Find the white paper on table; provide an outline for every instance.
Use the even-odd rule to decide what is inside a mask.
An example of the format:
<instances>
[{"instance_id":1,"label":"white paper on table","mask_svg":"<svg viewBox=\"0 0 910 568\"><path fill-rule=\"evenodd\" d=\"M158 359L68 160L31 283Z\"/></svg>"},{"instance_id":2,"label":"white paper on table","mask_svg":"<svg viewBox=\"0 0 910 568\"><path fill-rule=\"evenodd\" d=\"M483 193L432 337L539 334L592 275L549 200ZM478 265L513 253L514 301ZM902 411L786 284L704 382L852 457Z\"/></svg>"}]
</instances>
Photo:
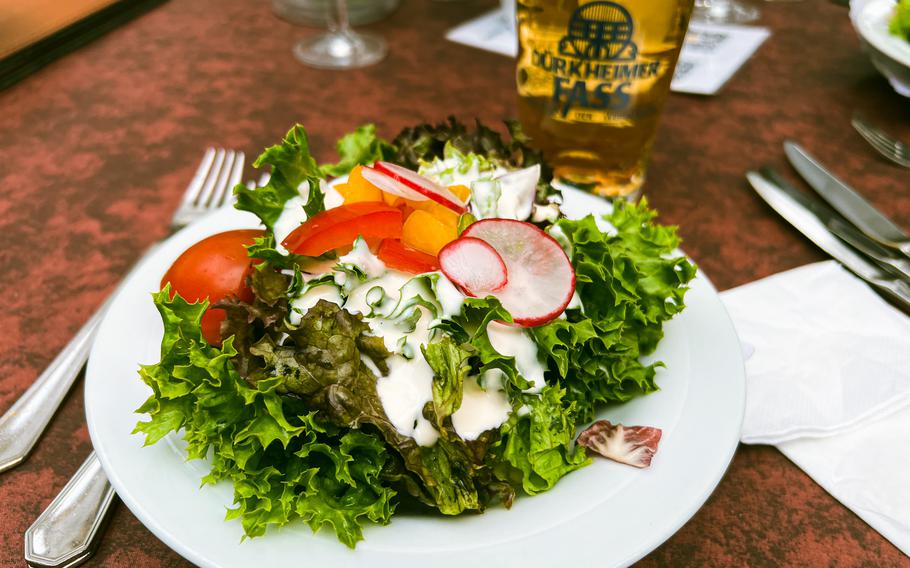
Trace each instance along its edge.
<instances>
[{"instance_id":1,"label":"white paper on table","mask_svg":"<svg viewBox=\"0 0 910 568\"><path fill-rule=\"evenodd\" d=\"M910 318L881 299L864 283L832 260L797 268L721 293L745 349L747 384L742 442L773 444L831 494L904 552L910 555Z\"/></svg>"},{"instance_id":2,"label":"white paper on table","mask_svg":"<svg viewBox=\"0 0 910 568\"><path fill-rule=\"evenodd\" d=\"M508 26L503 11L496 9L464 23L448 31L445 37L450 41L516 58L518 51L516 32Z\"/></svg>"},{"instance_id":3,"label":"white paper on table","mask_svg":"<svg viewBox=\"0 0 910 568\"><path fill-rule=\"evenodd\" d=\"M724 85L770 35L770 30L762 27L707 24L692 22L680 55L671 87L672 91L713 96ZM497 9L455 27L446 34L447 40L516 58L518 50L516 34L508 25L502 11Z\"/></svg>"},{"instance_id":4,"label":"white paper on table","mask_svg":"<svg viewBox=\"0 0 910 568\"><path fill-rule=\"evenodd\" d=\"M722 297L742 342L755 350L746 362L747 400L742 439L746 443L774 444L799 438L828 436L854 427L870 417L879 417L910 404L910 318L886 302L867 285L833 260L797 268L724 292Z\"/></svg>"},{"instance_id":5,"label":"white paper on table","mask_svg":"<svg viewBox=\"0 0 910 568\"><path fill-rule=\"evenodd\" d=\"M762 27L708 24L691 22L677 65L671 87L673 91L693 94L710 95L716 94L720 89L745 63L770 35L770 29Z\"/></svg>"},{"instance_id":6,"label":"white paper on table","mask_svg":"<svg viewBox=\"0 0 910 568\"><path fill-rule=\"evenodd\" d=\"M820 439L807 438L778 444L778 449L834 497L881 534L905 554L910 556L910 406L879 420L872 419L851 431Z\"/></svg>"}]
</instances>

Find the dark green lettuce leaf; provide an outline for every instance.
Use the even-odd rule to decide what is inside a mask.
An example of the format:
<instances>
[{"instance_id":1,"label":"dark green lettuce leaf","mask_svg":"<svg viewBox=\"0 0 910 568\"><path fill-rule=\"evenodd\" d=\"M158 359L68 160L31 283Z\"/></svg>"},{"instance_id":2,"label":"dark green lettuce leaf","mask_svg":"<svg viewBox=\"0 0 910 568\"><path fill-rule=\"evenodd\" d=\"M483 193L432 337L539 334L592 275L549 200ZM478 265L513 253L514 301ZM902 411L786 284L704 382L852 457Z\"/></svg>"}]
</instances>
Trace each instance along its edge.
<instances>
[{"instance_id":1,"label":"dark green lettuce leaf","mask_svg":"<svg viewBox=\"0 0 910 568\"><path fill-rule=\"evenodd\" d=\"M500 430L501 438L492 446L490 453L495 475L500 479L522 488L527 494L532 495L551 489L561 477L590 463L583 447L571 444L575 433L575 423L572 417L572 404L563 401L564 391L549 384L537 395L524 395L524 403L528 409L526 413L513 413Z\"/></svg>"},{"instance_id":2,"label":"dark green lettuce leaf","mask_svg":"<svg viewBox=\"0 0 910 568\"><path fill-rule=\"evenodd\" d=\"M376 377L363 361L366 356L384 373L388 371L385 361L389 354L382 339L369 334L369 328L359 317L323 300L306 312L297 326L275 322L263 326L258 299L244 311L225 303L218 303L228 307L228 321L236 320L259 333L243 336L249 347L238 351L249 353L249 357L238 357L237 367L251 384L271 383L276 392L299 398L305 406L336 427L378 432L384 441L400 455L407 477L398 488L450 515L458 514L466 510L482 510L495 495L500 497L508 491L495 483L482 458L484 448L471 448L449 430L431 447L421 447L410 437L400 434L385 414L376 387ZM431 345L426 348L438 363L448 365L442 352L446 347L435 347ZM460 363L452 363L456 373L461 377ZM414 481L419 482L419 491L414 491ZM279 345L279 336L287 338Z\"/></svg>"},{"instance_id":3,"label":"dark green lettuce leaf","mask_svg":"<svg viewBox=\"0 0 910 568\"><path fill-rule=\"evenodd\" d=\"M680 242L675 227L658 225L654 221L656 214L643 198L639 205L617 202L613 213L605 218L617 229L616 234L603 233L597 227L593 215L577 220L561 219L556 222L556 235L567 242L571 259L576 272L577 290L585 310L567 309L566 317L531 330L542 351L547 355L551 372L566 390L566 399L575 403L579 420L590 421L597 406L608 402L625 401L639 394L652 392L657 389L654 379L659 364L641 365L639 357L653 352L663 335L662 324L682 310L688 282L694 277L696 269L685 257L671 255Z\"/></svg>"},{"instance_id":4,"label":"dark green lettuce leaf","mask_svg":"<svg viewBox=\"0 0 910 568\"><path fill-rule=\"evenodd\" d=\"M394 154L395 148L376 134L376 128L374 124L366 124L358 127L355 131L344 136L337 142L336 149L340 160L335 164L325 164L319 167L323 174L336 177L348 174L356 165L367 165L377 161L390 159Z\"/></svg>"},{"instance_id":5,"label":"dark green lettuce leaf","mask_svg":"<svg viewBox=\"0 0 910 568\"><path fill-rule=\"evenodd\" d=\"M287 201L292 198L300 195L299 188L305 181L309 187L308 199L304 209L309 217L324 210L324 195L320 187L320 180L323 176L310 152L307 135L304 127L298 124L289 130L280 144L267 148L252 165L257 168L267 165L271 166L271 176L266 186L251 189L242 184L235 185L234 192L238 198L235 208L255 213L270 231L281 214Z\"/></svg>"},{"instance_id":6,"label":"dark green lettuce leaf","mask_svg":"<svg viewBox=\"0 0 910 568\"><path fill-rule=\"evenodd\" d=\"M519 169L537 164L541 164L541 175L537 197L539 202L544 202L547 196L557 192L549 183L553 175L553 171L540 151L534 149L529 145L530 139L523 131L519 122L512 120L504 122L511 139L504 140L500 134L476 120L474 131L470 130L451 115L446 121L435 125L427 123L403 129L392 141L396 153L389 160L410 169L417 170L421 161L431 161L436 158L443 158L446 143L451 142L456 149L465 154L474 153L481 155L495 164L510 169Z\"/></svg>"},{"instance_id":7,"label":"dark green lettuce leaf","mask_svg":"<svg viewBox=\"0 0 910 568\"><path fill-rule=\"evenodd\" d=\"M177 295L170 300L168 288L153 296L164 323L160 363L141 367L140 376L154 393L136 412L149 413L150 419L137 425L135 432L146 434L146 444L153 444L169 433L182 429L190 459L203 459L211 452L211 471L203 480L204 484L227 480L233 483L235 506L226 517L240 519L247 537L262 535L269 526L281 526L299 517L315 531L329 525L341 541L351 547L362 538L362 522L389 523L396 491L382 482L383 472L389 462L385 444L375 435L359 431L343 431L305 407L300 399L279 395L282 377L265 378L252 385L242 379L231 362L237 355L231 336L218 349L204 342L198 325L207 303L189 304Z\"/></svg>"}]
</instances>

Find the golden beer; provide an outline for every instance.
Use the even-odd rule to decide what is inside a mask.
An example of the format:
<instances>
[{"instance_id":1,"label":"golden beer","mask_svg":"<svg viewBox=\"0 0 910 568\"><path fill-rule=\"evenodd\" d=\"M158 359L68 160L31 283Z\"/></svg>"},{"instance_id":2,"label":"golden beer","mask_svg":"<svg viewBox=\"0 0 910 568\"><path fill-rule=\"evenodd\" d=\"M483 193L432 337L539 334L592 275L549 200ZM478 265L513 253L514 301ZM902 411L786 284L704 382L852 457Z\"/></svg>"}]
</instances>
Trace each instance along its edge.
<instances>
[{"instance_id":1,"label":"golden beer","mask_svg":"<svg viewBox=\"0 0 910 568\"><path fill-rule=\"evenodd\" d=\"M526 131L554 167L556 178L609 197L633 197L638 193L644 180L645 167L695 0L517 0L519 47L517 74L520 120Z\"/></svg>"}]
</instances>

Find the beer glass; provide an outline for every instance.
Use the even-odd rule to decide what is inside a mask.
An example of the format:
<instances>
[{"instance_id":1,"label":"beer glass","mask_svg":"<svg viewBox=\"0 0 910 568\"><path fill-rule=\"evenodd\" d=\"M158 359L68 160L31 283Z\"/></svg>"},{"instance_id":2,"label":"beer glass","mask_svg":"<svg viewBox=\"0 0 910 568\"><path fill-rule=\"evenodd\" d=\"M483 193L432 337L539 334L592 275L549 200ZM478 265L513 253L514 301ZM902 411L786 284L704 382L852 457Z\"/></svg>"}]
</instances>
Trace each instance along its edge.
<instances>
[{"instance_id":1,"label":"beer glass","mask_svg":"<svg viewBox=\"0 0 910 568\"><path fill-rule=\"evenodd\" d=\"M644 181L646 164L693 7L693 0L517 0L519 49L517 76L520 120L526 131L552 164L558 180L608 197L636 198Z\"/></svg>"}]
</instances>

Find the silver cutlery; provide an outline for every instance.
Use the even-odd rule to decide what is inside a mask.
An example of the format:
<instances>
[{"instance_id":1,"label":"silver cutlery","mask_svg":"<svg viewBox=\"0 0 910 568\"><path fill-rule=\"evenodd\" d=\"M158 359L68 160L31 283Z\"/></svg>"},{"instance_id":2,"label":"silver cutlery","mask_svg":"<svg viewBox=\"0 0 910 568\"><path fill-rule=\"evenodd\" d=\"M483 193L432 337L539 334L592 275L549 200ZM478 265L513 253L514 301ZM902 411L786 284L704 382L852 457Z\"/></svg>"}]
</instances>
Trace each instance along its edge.
<instances>
[{"instance_id":1,"label":"silver cutlery","mask_svg":"<svg viewBox=\"0 0 910 568\"><path fill-rule=\"evenodd\" d=\"M780 186L767 176L757 171L750 171L745 175L750 184L761 197L784 218L818 246L862 279L906 309L910 311L910 282L888 275L884 270L866 259L832 233L818 217L807 207L801 203L798 197Z\"/></svg>"},{"instance_id":2,"label":"silver cutlery","mask_svg":"<svg viewBox=\"0 0 910 568\"><path fill-rule=\"evenodd\" d=\"M96 455L93 451L80 468L58 495L25 533L25 559L31 567L75 567L90 557L97 545L114 493ZM0 439L15 440L17 436L29 436L30 444L10 444L0 449L8 468L21 462L37 440L84 363L107 304L104 304L63 352L72 351L76 353L61 354L52 364L0 420ZM171 234L204 214L231 203L232 189L241 179L245 157L242 152L210 148L206 152L170 223ZM154 246L137 263L137 267L153 251ZM72 344L78 339L78 350Z\"/></svg>"},{"instance_id":3,"label":"silver cutlery","mask_svg":"<svg viewBox=\"0 0 910 568\"><path fill-rule=\"evenodd\" d=\"M910 167L910 147L889 135L880 129L872 125L860 117L854 115L851 121L853 127L877 152L890 161L904 167Z\"/></svg>"},{"instance_id":4,"label":"silver cutlery","mask_svg":"<svg viewBox=\"0 0 910 568\"><path fill-rule=\"evenodd\" d=\"M895 254L863 234L851 225L838 214L817 198L795 188L785 180L775 171L770 168L763 168L758 171L801 205L810 211L824 224L827 229L857 250L877 263L890 272L910 281L910 259Z\"/></svg>"},{"instance_id":5,"label":"silver cutlery","mask_svg":"<svg viewBox=\"0 0 910 568\"><path fill-rule=\"evenodd\" d=\"M45 370L0 419L0 473L23 462L39 439L84 365L100 321L107 306L106 301L70 341ZM210 148L205 154L171 221L170 230L174 232L201 215L227 202L231 194L230 190L241 178L245 155L241 152ZM152 248L137 263L141 263Z\"/></svg>"},{"instance_id":6,"label":"silver cutlery","mask_svg":"<svg viewBox=\"0 0 910 568\"><path fill-rule=\"evenodd\" d=\"M815 191L837 211L853 224L863 233L883 246L910 257L910 235L876 209L854 190L830 172L795 142L788 141L783 144L785 152L791 164Z\"/></svg>"}]
</instances>

